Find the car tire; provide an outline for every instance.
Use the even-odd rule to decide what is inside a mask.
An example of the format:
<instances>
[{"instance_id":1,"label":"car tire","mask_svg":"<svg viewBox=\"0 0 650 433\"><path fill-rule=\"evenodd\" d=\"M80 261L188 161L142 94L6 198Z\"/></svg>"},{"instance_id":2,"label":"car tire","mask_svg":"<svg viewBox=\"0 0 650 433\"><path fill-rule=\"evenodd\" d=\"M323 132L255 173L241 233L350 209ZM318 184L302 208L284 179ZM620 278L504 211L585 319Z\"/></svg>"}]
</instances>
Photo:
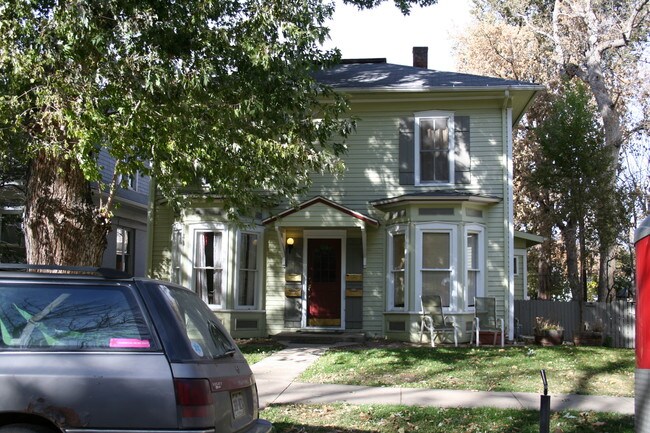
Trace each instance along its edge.
<instances>
[{"instance_id":1,"label":"car tire","mask_svg":"<svg viewBox=\"0 0 650 433\"><path fill-rule=\"evenodd\" d=\"M0 427L0 433L60 433L59 431L49 427L41 425L33 424L24 424L11 424Z\"/></svg>"}]
</instances>

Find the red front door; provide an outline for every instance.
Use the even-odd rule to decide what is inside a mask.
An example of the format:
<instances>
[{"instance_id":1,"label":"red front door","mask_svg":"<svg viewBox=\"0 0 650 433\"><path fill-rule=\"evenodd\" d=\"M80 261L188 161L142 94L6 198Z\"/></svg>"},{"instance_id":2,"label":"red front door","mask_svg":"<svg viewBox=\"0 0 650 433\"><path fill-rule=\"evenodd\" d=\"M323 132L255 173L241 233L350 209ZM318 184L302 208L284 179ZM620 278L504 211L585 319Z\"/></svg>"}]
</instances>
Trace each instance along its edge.
<instances>
[{"instance_id":1,"label":"red front door","mask_svg":"<svg viewBox=\"0 0 650 433\"><path fill-rule=\"evenodd\" d=\"M307 327L341 327L341 239L308 239L308 245L307 300Z\"/></svg>"}]
</instances>

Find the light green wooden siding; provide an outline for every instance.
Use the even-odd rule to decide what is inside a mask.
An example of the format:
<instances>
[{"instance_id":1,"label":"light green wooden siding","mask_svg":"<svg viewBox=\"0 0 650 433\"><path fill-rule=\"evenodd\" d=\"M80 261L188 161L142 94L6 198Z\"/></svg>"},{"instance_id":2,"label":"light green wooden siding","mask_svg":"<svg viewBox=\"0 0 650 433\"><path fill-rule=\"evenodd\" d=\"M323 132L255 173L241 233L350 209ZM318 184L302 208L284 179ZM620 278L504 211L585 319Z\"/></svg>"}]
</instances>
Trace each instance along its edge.
<instances>
[{"instance_id":1,"label":"light green wooden siding","mask_svg":"<svg viewBox=\"0 0 650 433\"><path fill-rule=\"evenodd\" d=\"M286 227L321 228L354 227L359 227L364 223L353 216L344 213L322 203L317 203L283 218L276 224Z\"/></svg>"},{"instance_id":2,"label":"light green wooden siding","mask_svg":"<svg viewBox=\"0 0 650 433\"><path fill-rule=\"evenodd\" d=\"M274 229L268 228L265 233L265 239L267 240L266 263L266 279L265 283L266 299L266 311L267 329L270 334L276 334L282 332L284 325L284 310L285 296L284 292L285 282L285 277L281 247L278 237Z\"/></svg>"},{"instance_id":3,"label":"light green wooden siding","mask_svg":"<svg viewBox=\"0 0 650 433\"><path fill-rule=\"evenodd\" d=\"M168 206L158 204L155 210L149 234L152 238L151 267L148 271L148 275L152 278L164 280L169 280L171 277L170 273L171 267L171 256L172 246L171 239L172 227L174 223L174 214L172 209Z\"/></svg>"},{"instance_id":4,"label":"light green wooden siding","mask_svg":"<svg viewBox=\"0 0 650 433\"><path fill-rule=\"evenodd\" d=\"M363 315L364 330L368 336L378 337L383 335L383 314L386 309L385 290L386 292L386 231L384 227L369 229L367 239L367 265L364 272Z\"/></svg>"}]
</instances>

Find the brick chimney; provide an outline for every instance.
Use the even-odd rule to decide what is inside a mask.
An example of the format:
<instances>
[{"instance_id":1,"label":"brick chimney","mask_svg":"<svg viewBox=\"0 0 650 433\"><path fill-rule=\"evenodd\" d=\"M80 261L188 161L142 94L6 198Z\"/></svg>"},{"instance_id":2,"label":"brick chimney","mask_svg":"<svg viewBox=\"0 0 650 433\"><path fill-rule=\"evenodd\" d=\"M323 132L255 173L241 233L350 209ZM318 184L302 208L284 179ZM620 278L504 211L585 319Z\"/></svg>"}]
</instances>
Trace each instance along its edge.
<instances>
[{"instance_id":1,"label":"brick chimney","mask_svg":"<svg viewBox=\"0 0 650 433\"><path fill-rule=\"evenodd\" d=\"M428 69L428 47L413 47L413 67Z\"/></svg>"}]
</instances>

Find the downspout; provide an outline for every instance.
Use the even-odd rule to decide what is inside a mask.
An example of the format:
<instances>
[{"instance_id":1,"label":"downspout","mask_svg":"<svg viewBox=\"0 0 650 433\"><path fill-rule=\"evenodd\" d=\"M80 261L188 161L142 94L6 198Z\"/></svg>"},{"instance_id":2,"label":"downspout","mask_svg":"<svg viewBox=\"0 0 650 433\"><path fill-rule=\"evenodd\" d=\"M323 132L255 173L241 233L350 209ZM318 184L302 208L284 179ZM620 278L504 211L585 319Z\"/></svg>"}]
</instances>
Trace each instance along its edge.
<instances>
[{"instance_id":1,"label":"downspout","mask_svg":"<svg viewBox=\"0 0 650 433\"><path fill-rule=\"evenodd\" d=\"M507 89L504 96L505 138L506 172L505 194L506 214L507 244L507 260L505 268L507 272L508 300L508 340L514 340L514 272L513 266L514 258L514 206L513 202L514 186L513 148L512 111L512 100Z\"/></svg>"},{"instance_id":2,"label":"downspout","mask_svg":"<svg viewBox=\"0 0 650 433\"><path fill-rule=\"evenodd\" d=\"M154 225L156 208L155 209L156 187L155 177L151 176L150 178L149 191L147 215L147 267L146 276L153 279L153 255L154 235L153 235L155 224Z\"/></svg>"}]
</instances>

